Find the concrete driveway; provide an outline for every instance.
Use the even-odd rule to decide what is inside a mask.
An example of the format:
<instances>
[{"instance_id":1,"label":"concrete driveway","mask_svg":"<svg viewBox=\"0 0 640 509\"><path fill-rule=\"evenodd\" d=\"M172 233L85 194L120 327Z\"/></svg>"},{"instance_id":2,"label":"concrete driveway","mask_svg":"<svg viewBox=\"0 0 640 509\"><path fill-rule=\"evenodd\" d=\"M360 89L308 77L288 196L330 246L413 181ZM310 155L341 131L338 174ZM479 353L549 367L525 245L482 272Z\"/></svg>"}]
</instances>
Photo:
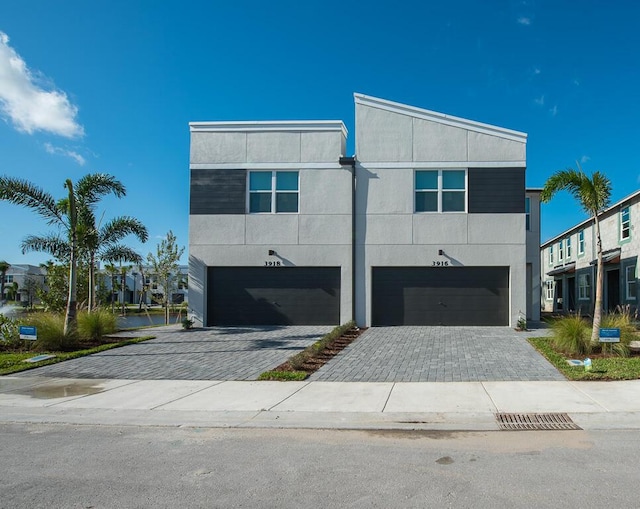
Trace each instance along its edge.
<instances>
[{"instance_id":1,"label":"concrete driveway","mask_svg":"<svg viewBox=\"0 0 640 509\"><path fill-rule=\"evenodd\" d=\"M447 327L399 326L370 328L338 356L309 378L314 381L359 382L448 382L487 381L560 381L566 379L526 341L526 337L538 337L547 335L547 329L536 329L522 333L506 327Z\"/></svg>"},{"instance_id":2,"label":"concrete driveway","mask_svg":"<svg viewBox=\"0 0 640 509\"><path fill-rule=\"evenodd\" d=\"M146 329L138 335L151 334L158 337L151 340L23 372L21 376L100 379L169 380L254 380L263 372L273 368L322 337L334 327L328 326L275 326L253 327L216 327L183 332L180 325Z\"/></svg>"}]
</instances>

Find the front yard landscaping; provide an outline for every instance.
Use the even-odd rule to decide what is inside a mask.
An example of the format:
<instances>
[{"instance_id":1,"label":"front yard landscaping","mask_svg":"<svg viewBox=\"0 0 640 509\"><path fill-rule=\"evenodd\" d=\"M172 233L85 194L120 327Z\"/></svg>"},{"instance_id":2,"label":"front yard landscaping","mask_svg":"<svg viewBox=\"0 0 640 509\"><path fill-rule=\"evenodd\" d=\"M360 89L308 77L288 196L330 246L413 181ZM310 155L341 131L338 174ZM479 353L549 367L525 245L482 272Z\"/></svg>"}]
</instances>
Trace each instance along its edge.
<instances>
[{"instance_id":1,"label":"front yard landscaping","mask_svg":"<svg viewBox=\"0 0 640 509\"><path fill-rule=\"evenodd\" d=\"M261 374L259 380L297 381L306 379L311 374L319 369L360 336L365 329L357 328L355 322L351 321L343 325L337 327L315 343L292 357L287 361L274 369Z\"/></svg>"},{"instance_id":2,"label":"front yard landscaping","mask_svg":"<svg viewBox=\"0 0 640 509\"><path fill-rule=\"evenodd\" d=\"M553 338L533 338L528 341L564 375L570 380L577 381L592 381L631 380L640 379L640 356L634 355L627 357L610 356L599 354L589 356L592 362L591 371L586 371L583 366L570 366L567 361L571 359L583 360L586 356L567 355L559 352L553 347Z\"/></svg>"}]
</instances>

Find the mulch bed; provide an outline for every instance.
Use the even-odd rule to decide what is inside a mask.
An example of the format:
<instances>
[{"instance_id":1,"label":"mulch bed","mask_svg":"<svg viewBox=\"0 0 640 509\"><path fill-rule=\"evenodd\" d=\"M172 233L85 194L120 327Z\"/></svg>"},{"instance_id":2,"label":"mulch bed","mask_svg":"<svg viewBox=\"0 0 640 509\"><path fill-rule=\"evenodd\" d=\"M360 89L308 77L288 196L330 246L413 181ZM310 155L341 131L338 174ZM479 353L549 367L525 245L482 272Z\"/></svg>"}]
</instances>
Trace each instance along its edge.
<instances>
[{"instance_id":1,"label":"mulch bed","mask_svg":"<svg viewBox=\"0 0 640 509\"><path fill-rule=\"evenodd\" d=\"M301 367L294 369L288 361L281 364L272 370L275 371L303 371L310 374L316 371L329 361L360 336L367 328L362 328L354 327L346 332L338 338L332 341L321 351L316 354L309 357Z\"/></svg>"}]
</instances>

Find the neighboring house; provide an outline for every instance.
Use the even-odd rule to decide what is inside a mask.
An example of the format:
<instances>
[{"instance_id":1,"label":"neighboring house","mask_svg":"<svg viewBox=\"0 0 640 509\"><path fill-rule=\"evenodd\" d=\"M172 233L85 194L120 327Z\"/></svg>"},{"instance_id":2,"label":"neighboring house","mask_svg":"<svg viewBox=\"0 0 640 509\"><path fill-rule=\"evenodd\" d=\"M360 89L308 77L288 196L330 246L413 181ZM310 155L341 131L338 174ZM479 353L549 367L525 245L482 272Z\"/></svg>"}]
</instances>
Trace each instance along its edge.
<instances>
[{"instance_id":1,"label":"neighboring house","mask_svg":"<svg viewBox=\"0 0 640 509\"><path fill-rule=\"evenodd\" d=\"M47 271L43 267L26 264L14 264L9 267L5 275L5 282L4 295L0 300L15 301L19 301L25 306L39 302L36 296L36 289L46 287L46 277Z\"/></svg>"},{"instance_id":2,"label":"neighboring house","mask_svg":"<svg viewBox=\"0 0 640 509\"><path fill-rule=\"evenodd\" d=\"M525 192L526 134L367 96L356 94L356 157L344 157L347 132L342 121L290 122L191 122L191 181L189 251L190 312L203 325L338 324L354 318L359 325L490 325L515 326L522 316L538 319L539 279L539 190ZM528 218L532 230L525 231Z\"/></svg>"},{"instance_id":3,"label":"neighboring house","mask_svg":"<svg viewBox=\"0 0 640 509\"><path fill-rule=\"evenodd\" d=\"M546 312L592 314L594 310L597 255L595 229L591 217L542 244L540 251L543 278L542 310ZM634 236L634 226L640 216L640 192L639 190L610 207L600 215L600 224L604 264L603 281L603 310L614 311L618 305L629 305L633 310L637 309L638 290L637 279L637 259L640 248L640 239Z\"/></svg>"},{"instance_id":4,"label":"neighboring house","mask_svg":"<svg viewBox=\"0 0 640 509\"><path fill-rule=\"evenodd\" d=\"M144 279L139 269L128 270L126 276L124 298L124 303L139 303L141 297L144 304L148 305L155 304L161 301L164 294L164 290L158 282L156 277L151 271L151 267L143 266ZM178 304L188 301L188 265L179 265L179 276L169 302L174 304ZM101 275L103 284L107 291L111 291L114 284L115 284L112 294L115 302L122 303L123 299L122 284L122 277L120 273L113 274L102 268L98 273Z\"/></svg>"}]
</instances>

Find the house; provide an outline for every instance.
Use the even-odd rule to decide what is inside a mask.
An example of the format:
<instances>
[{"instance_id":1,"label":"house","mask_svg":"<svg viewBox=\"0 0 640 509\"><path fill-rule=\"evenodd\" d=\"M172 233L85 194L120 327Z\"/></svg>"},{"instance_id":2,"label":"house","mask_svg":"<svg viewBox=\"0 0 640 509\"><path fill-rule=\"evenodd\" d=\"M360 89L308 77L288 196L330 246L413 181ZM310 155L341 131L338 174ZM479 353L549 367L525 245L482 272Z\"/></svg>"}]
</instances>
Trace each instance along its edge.
<instances>
[{"instance_id":1,"label":"house","mask_svg":"<svg viewBox=\"0 0 640 509\"><path fill-rule=\"evenodd\" d=\"M196 320L205 325L338 324L354 318L359 325L488 325L515 326L523 316L538 319L539 279L539 192L525 189L527 134L355 93L356 124L355 133L356 157L345 157L347 131L342 121L274 122L191 122L189 246L190 311Z\"/></svg>"},{"instance_id":2,"label":"house","mask_svg":"<svg viewBox=\"0 0 640 509\"><path fill-rule=\"evenodd\" d=\"M46 288L46 268L28 264L13 264L7 269L4 280L4 294L0 301L19 301L25 306L31 305L38 302L36 294L37 289L42 288Z\"/></svg>"},{"instance_id":3,"label":"house","mask_svg":"<svg viewBox=\"0 0 640 509\"><path fill-rule=\"evenodd\" d=\"M122 303L124 298L124 303L140 303L141 298L143 304L149 305L162 302L165 289L158 283L158 279L149 266L143 266L141 271L139 267L133 268L127 268L125 276L124 297L122 288L122 270L115 266L116 271L101 269L99 273L101 283L108 294L112 293L114 302ZM169 302L173 304L179 304L188 300L188 265L179 265L177 278Z\"/></svg>"},{"instance_id":4,"label":"house","mask_svg":"<svg viewBox=\"0 0 640 509\"><path fill-rule=\"evenodd\" d=\"M540 252L543 276L543 292L541 300L541 307L544 312L592 314L595 304L595 289L597 256L595 228L593 219L589 218L547 241L541 245ZM607 209L599 216L604 264L603 279L603 310L612 312L619 306L630 306L633 311L637 309L638 290L637 286L637 259L640 248L639 239L634 236L634 218L640 217L640 191L636 191Z\"/></svg>"}]
</instances>

